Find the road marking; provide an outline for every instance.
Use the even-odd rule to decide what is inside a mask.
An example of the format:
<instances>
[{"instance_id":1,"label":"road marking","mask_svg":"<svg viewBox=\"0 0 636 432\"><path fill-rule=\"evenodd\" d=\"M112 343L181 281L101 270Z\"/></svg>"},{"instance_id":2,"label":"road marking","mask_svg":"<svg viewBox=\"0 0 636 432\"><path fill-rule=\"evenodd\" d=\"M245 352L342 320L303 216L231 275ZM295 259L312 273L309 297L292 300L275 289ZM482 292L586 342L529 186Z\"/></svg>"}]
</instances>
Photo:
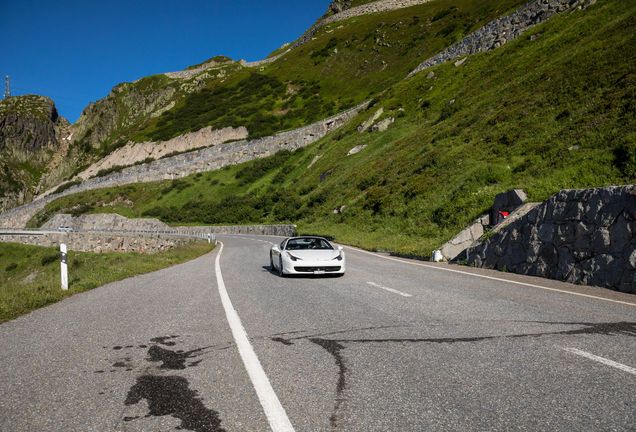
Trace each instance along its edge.
<instances>
[{"instance_id":1,"label":"road marking","mask_svg":"<svg viewBox=\"0 0 636 432\"><path fill-rule=\"evenodd\" d=\"M589 359L612 367L619 369L632 374L636 375L636 369L626 365L588 353L574 348L561 348L565 350L572 353Z\"/></svg>"},{"instance_id":2,"label":"road marking","mask_svg":"<svg viewBox=\"0 0 636 432\"><path fill-rule=\"evenodd\" d=\"M405 297L411 297L412 295L393 289L385 287L382 286L373 282L366 282L369 284L376 287L393 293L398 294Z\"/></svg>"},{"instance_id":3,"label":"road marking","mask_svg":"<svg viewBox=\"0 0 636 432\"><path fill-rule=\"evenodd\" d=\"M220 267L220 258L223 248L223 243L219 242L221 246L215 261L215 268L218 287L224 309L238 349L249 376L253 384L258 397L268 419L271 429L275 432L294 432L294 429L285 411L275 393L250 343L246 332L235 309L234 309L224 284Z\"/></svg>"},{"instance_id":4,"label":"road marking","mask_svg":"<svg viewBox=\"0 0 636 432\"><path fill-rule=\"evenodd\" d=\"M589 295L552 288L545 287L537 285L514 281L482 275L434 266L418 263L411 262L395 258L387 257L370 252L348 246L344 246L344 247L355 251L372 255L376 257L399 262L401 263L450 272L457 273L470 276L499 281L519 285L531 287L550 291L568 294L616 303L636 307L636 304Z\"/></svg>"}]
</instances>

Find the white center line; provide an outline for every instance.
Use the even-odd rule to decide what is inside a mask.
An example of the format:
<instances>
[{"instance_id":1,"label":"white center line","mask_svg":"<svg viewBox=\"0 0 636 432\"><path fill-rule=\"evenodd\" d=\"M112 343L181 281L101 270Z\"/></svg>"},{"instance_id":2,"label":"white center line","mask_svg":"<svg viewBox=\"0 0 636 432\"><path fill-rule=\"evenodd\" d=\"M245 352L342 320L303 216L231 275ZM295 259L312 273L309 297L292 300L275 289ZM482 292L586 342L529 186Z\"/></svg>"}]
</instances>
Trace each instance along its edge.
<instances>
[{"instance_id":1,"label":"white center line","mask_svg":"<svg viewBox=\"0 0 636 432\"><path fill-rule=\"evenodd\" d=\"M574 348L561 348L565 350L572 353L589 359L612 367L619 369L632 374L636 375L636 369L626 365L588 353Z\"/></svg>"},{"instance_id":2,"label":"white center line","mask_svg":"<svg viewBox=\"0 0 636 432\"><path fill-rule=\"evenodd\" d=\"M411 297L412 295L393 289L385 287L382 286L373 282L366 282L371 285L382 289L393 293L398 294L405 297Z\"/></svg>"},{"instance_id":3,"label":"white center line","mask_svg":"<svg viewBox=\"0 0 636 432\"><path fill-rule=\"evenodd\" d=\"M239 317L232 304L224 284L220 267L220 258L223 248L223 242L218 242L221 246L215 261L215 268L218 288L226 315L238 349L249 376L253 384L258 397L268 419L271 429L275 432L294 432L294 429L286 413L273 389L269 380L264 371L260 362L253 349Z\"/></svg>"},{"instance_id":4,"label":"white center line","mask_svg":"<svg viewBox=\"0 0 636 432\"><path fill-rule=\"evenodd\" d=\"M609 299L601 297L579 293L531 284L509 280L488 276L451 269L435 266L412 262L380 255L370 252L348 246L343 247L359 252L375 256L376 257L399 262L405 264L423 267L450 272L462 274L475 277L499 281L508 283L536 288L550 291L562 293L601 300L635 307L636 303L632 303Z\"/></svg>"}]
</instances>

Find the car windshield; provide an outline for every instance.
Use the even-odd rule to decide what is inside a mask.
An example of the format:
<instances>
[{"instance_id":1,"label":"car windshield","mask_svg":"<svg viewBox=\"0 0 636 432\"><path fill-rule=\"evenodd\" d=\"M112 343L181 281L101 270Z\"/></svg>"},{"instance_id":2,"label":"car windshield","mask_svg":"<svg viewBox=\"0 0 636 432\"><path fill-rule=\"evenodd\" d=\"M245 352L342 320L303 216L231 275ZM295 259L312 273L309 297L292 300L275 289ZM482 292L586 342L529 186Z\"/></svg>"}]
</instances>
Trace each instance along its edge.
<instances>
[{"instance_id":1,"label":"car windshield","mask_svg":"<svg viewBox=\"0 0 636 432\"><path fill-rule=\"evenodd\" d=\"M288 250L308 250L312 249L321 250L333 250L333 248L326 240L318 238L298 238L294 239L290 239L287 243L285 249Z\"/></svg>"}]
</instances>

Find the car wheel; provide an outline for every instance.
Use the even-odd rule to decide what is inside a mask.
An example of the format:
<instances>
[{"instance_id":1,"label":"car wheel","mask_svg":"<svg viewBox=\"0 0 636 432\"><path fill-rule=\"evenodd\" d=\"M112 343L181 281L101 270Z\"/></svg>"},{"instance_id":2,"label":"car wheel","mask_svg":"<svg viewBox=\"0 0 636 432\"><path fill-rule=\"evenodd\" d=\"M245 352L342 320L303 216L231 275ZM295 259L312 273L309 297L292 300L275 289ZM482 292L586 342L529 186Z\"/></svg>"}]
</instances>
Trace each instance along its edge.
<instances>
[{"instance_id":1,"label":"car wheel","mask_svg":"<svg viewBox=\"0 0 636 432\"><path fill-rule=\"evenodd\" d=\"M279 261L279 274L281 277L285 277L283 266L282 256Z\"/></svg>"}]
</instances>

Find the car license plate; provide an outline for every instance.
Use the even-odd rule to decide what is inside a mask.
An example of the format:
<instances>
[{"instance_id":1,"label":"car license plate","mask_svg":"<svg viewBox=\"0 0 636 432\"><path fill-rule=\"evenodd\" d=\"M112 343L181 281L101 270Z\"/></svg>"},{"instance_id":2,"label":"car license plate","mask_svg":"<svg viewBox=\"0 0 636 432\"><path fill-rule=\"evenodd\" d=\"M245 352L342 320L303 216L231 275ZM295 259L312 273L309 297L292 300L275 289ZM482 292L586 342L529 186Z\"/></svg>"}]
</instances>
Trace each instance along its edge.
<instances>
[{"instance_id":1,"label":"car license plate","mask_svg":"<svg viewBox=\"0 0 636 432\"><path fill-rule=\"evenodd\" d=\"M317 270L312 273L318 275L325 274L325 271L323 270Z\"/></svg>"}]
</instances>

